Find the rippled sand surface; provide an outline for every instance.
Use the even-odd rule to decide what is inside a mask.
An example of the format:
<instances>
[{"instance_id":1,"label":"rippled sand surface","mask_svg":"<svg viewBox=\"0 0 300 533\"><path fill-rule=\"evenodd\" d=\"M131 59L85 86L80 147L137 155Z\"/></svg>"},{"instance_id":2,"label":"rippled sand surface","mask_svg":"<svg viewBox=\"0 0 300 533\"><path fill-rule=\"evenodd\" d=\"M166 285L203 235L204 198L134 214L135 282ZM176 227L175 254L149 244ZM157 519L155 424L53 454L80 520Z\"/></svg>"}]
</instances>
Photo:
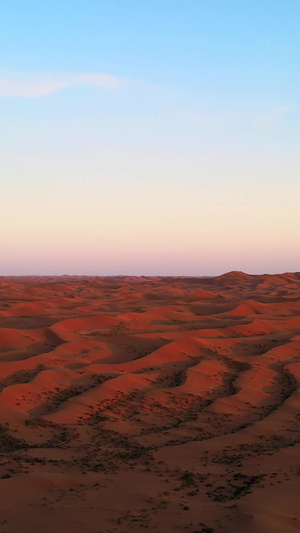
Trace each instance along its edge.
<instances>
[{"instance_id":1,"label":"rippled sand surface","mask_svg":"<svg viewBox=\"0 0 300 533\"><path fill-rule=\"evenodd\" d=\"M109 533L147 530L151 532L226 533L289 533L300 531L300 393L300 273L252 276L239 272L232 272L215 278L122 277L54 277L0 278L0 494L1 502L0 533L23 532L54 532Z\"/></svg>"}]
</instances>

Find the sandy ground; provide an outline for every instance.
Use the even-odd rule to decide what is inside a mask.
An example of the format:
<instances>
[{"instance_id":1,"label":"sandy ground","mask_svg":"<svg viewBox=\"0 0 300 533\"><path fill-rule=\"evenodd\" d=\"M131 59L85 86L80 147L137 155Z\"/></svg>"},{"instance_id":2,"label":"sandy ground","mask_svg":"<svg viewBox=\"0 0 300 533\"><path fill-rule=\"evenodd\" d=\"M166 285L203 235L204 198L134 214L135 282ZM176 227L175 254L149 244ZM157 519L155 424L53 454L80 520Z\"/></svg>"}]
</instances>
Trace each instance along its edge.
<instances>
[{"instance_id":1,"label":"sandy ground","mask_svg":"<svg viewBox=\"0 0 300 533\"><path fill-rule=\"evenodd\" d=\"M71 532L92 533L136 532L144 528L151 532L226 533L291 533L300 531L300 274L252 276L237 271L213 278L57 277L0 278L0 532L49 533Z\"/></svg>"}]
</instances>

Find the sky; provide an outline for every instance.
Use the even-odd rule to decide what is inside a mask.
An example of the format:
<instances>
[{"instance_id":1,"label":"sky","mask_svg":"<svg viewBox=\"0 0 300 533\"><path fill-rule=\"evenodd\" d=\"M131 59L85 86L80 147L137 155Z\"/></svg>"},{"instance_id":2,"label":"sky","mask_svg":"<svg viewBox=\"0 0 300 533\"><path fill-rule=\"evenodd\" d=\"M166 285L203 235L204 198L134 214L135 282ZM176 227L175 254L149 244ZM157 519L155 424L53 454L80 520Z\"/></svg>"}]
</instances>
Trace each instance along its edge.
<instances>
[{"instance_id":1,"label":"sky","mask_svg":"<svg viewBox=\"0 0 300 533\"><path fill-rule=\"evenodd\" d=\"M40 0L0 0L0 275L54 274L119 275L217 275L233 269L255 274L300 271L300 0Z\"/></svg>"}]
</instances>

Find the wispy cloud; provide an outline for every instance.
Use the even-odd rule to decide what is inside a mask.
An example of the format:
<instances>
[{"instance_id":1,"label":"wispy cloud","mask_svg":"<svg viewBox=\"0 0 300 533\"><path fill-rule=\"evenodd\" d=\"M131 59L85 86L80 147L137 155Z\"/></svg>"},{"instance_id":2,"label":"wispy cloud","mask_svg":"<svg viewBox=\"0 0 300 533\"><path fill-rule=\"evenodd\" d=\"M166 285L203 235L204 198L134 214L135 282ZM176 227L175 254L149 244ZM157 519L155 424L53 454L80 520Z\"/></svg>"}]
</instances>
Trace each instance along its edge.
<instances>
[{"instance_id":1,"label":"wispy cloud","mask_svg":"<svg viewBox=\"0 0 300 533\"><path fill-rule=\"evenodd\" d=\"M22 74L6 76L0 76L0 98L12 97L29 98L43 97L57 92L70 87L81 86L87 85L104 89L117 89L121 87L125 84L124 80L115 76L99 73L84 73L82 74L42 74L36 75Z\"/></svg>"}]
</instances>

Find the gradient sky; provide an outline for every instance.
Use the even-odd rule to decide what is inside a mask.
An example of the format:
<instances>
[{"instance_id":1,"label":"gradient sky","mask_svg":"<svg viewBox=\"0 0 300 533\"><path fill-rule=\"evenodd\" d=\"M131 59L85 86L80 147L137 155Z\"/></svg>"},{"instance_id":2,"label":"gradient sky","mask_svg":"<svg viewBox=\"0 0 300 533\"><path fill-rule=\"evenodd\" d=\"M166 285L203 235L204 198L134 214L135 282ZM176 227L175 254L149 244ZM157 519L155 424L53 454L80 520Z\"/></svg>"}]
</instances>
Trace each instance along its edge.
<instances>
[{"instance_id":1,"label":"gradient sky","mask_svg":"<svg viewBox=\"0 0 300 533\"><path fill-rule=\"evenodd\" d=\"M300 271L300 0L19 0L0 0L0 180L1 190L0 275L37 274L64 274L215 275L231 270L241 270L251 273Z\"/></svg>"}]
</instances>

